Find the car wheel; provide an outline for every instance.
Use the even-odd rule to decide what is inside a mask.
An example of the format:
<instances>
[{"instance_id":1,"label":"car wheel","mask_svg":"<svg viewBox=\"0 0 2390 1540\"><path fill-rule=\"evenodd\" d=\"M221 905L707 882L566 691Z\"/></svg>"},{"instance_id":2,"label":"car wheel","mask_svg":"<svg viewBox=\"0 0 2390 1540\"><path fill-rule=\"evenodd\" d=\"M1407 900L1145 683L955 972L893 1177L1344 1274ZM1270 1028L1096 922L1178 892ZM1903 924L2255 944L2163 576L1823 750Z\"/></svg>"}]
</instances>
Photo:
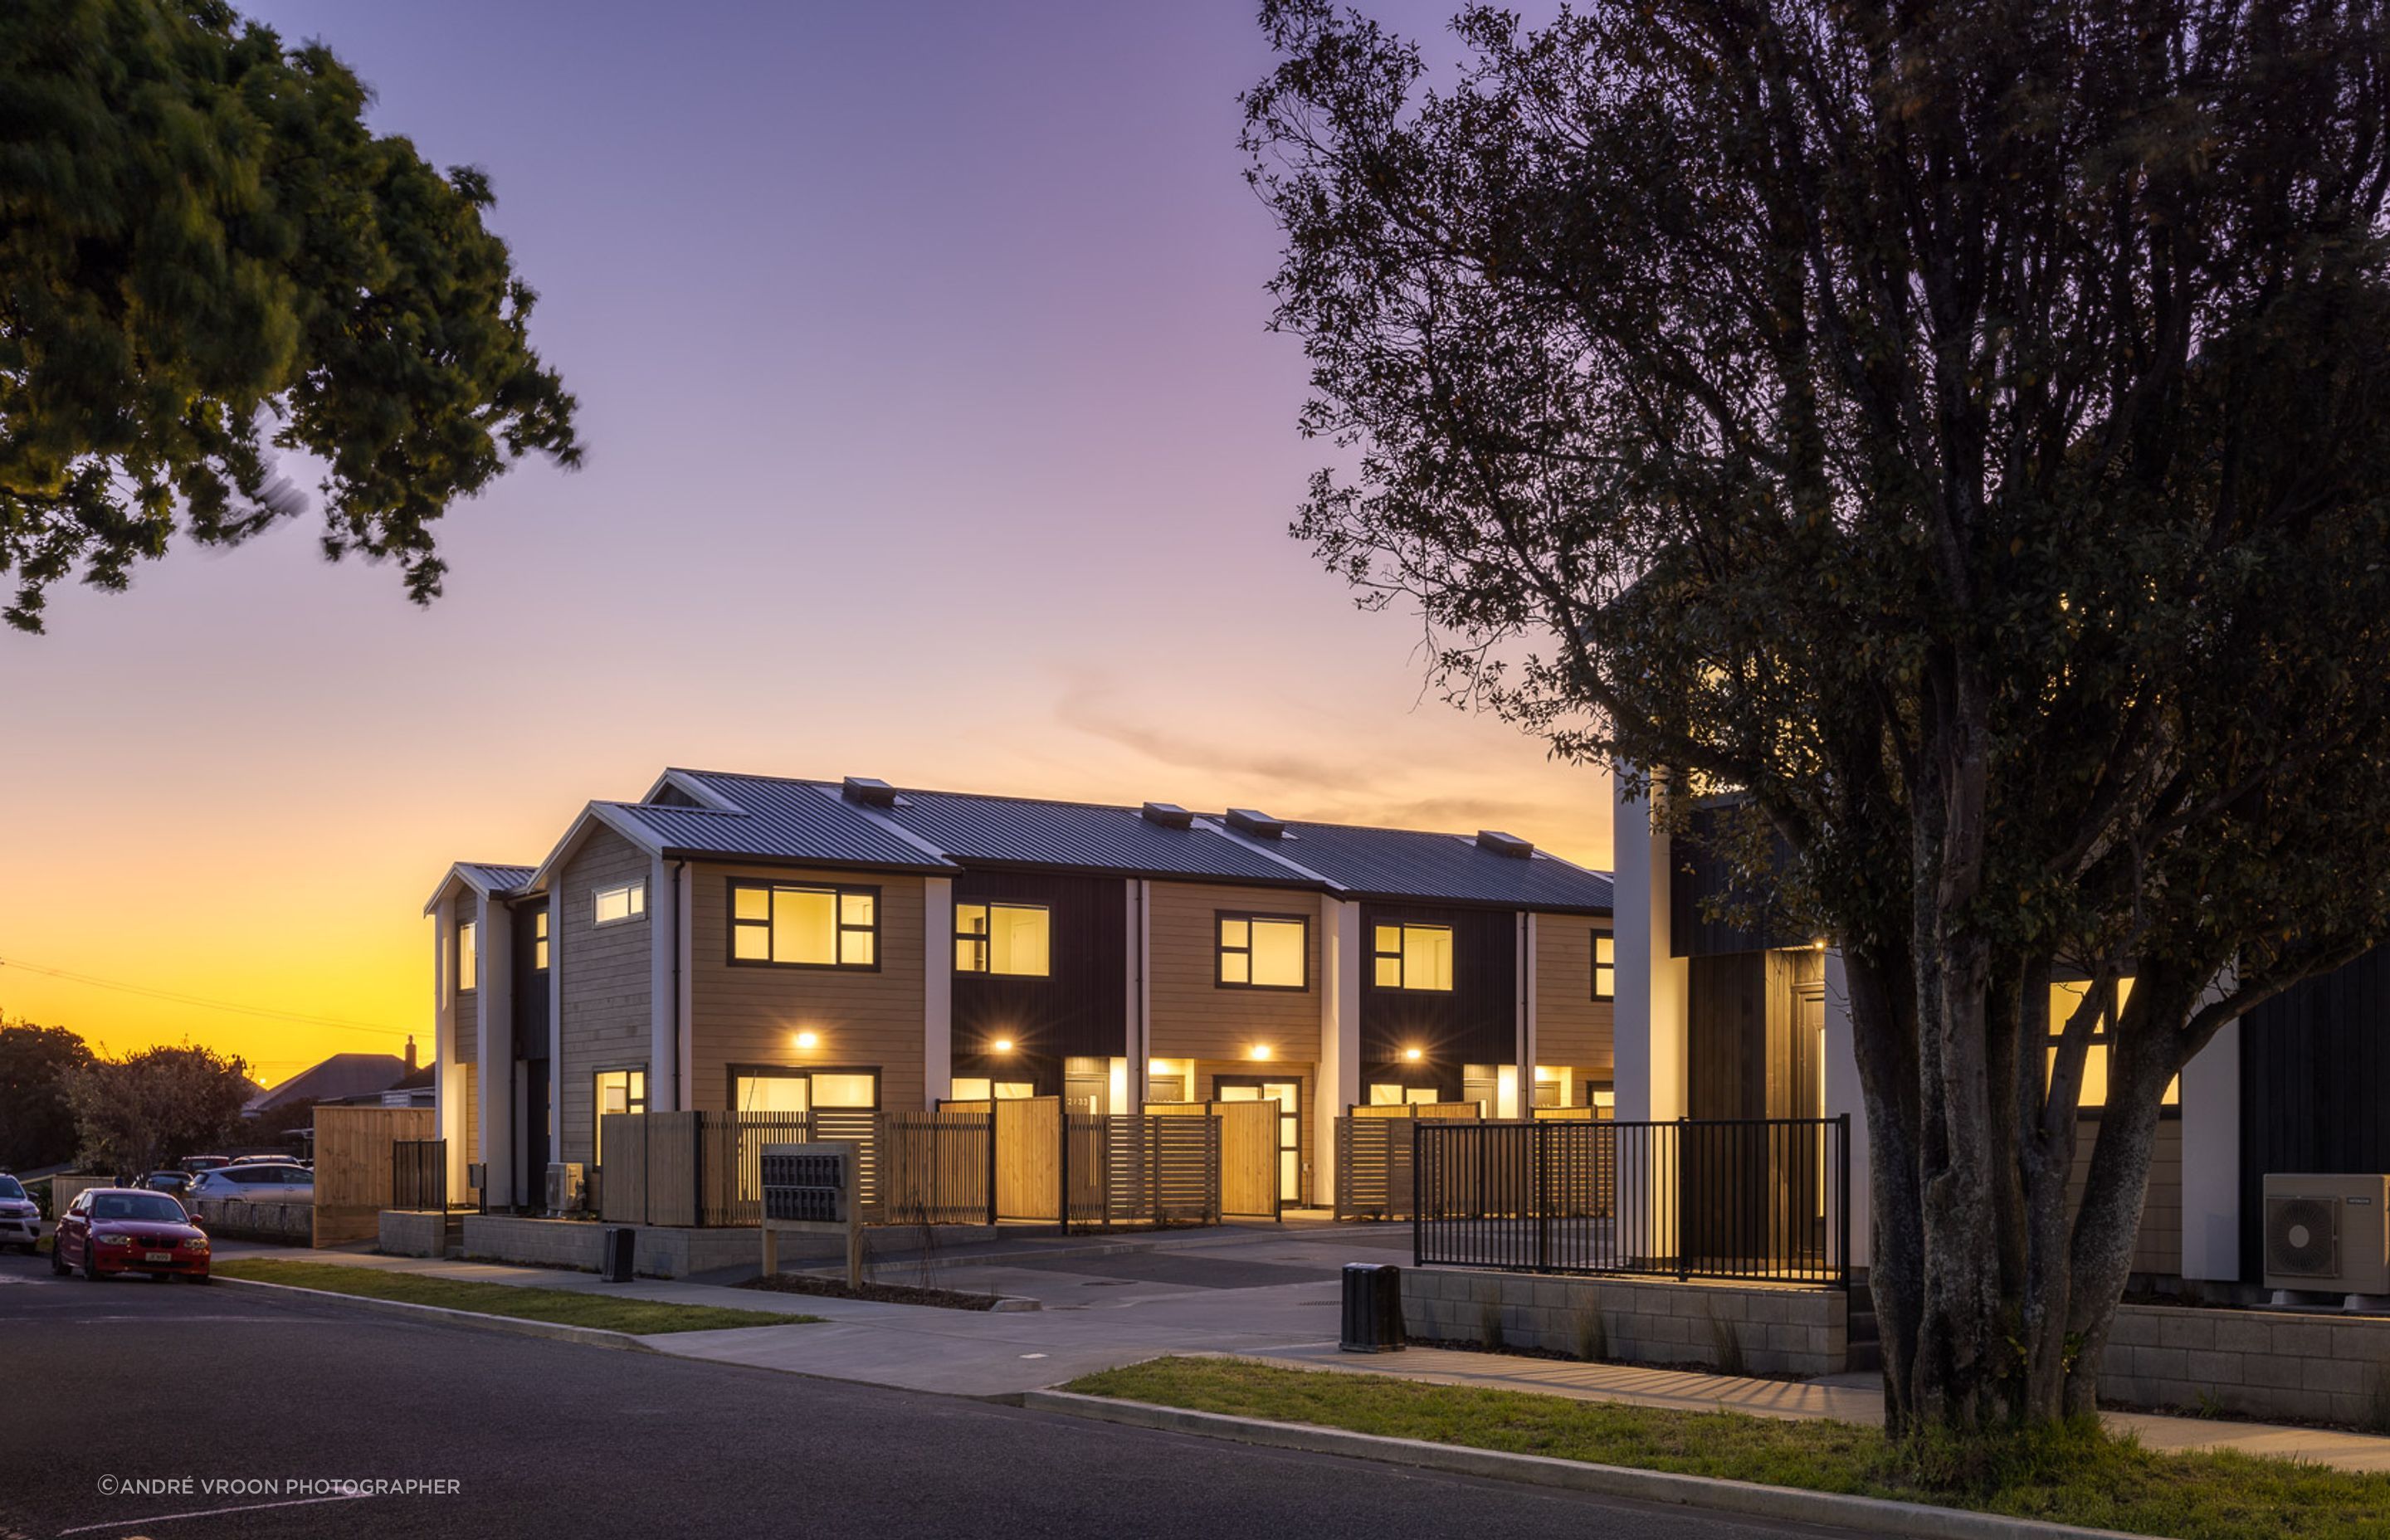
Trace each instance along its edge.
<instances>
[{"instance_id":1,"label":"car wheel","mask_svg":"<svg viewBox=\"0 0 2390 1540\"><path fill-rule=\"evenodd\" d=\"M82 1264L82 1273L85 1279L91 1281L101 1281L102 1276L96 1264L96 1247L87 1238L84 1254Z\"/></svg>"},{"instance_id":2,"label":"car wheel","mask_svg":"<svg viewBox=\"0 0 2390 1540\"><path fill-rule=\"evenodd\" d=\"M212 1281L211 1276L206 1274L190 1274L186 1276L190 1283L197 1285L209 1285Z\"/></svg>"},{"instance_id":3,"label":"car wheel","mask_svg":"<svg viewBox=\"0 0 2390 1540\"><path fill-rule=\"evenodd\" d=\"M54 1237L52 1251L50 1254L51 1270L54 1275L62 1277L68 1274L69 1268L63 1254L63 1249L58 1238Z\"/></svg>"}]
</instances>

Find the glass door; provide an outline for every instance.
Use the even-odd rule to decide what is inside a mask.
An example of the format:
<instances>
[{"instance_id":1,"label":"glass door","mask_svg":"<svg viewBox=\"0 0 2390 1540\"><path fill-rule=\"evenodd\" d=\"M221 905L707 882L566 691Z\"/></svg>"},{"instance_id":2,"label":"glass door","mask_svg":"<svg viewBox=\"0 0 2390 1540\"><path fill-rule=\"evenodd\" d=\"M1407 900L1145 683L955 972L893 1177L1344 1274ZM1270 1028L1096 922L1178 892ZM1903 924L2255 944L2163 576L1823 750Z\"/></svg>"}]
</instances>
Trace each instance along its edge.
<instances>
[{"instance_id":1,"label":"glass door","mask_svg":"<svg viewBox=\"0 0 2390 1540\"><path fill-rule=\"evenodd\" d=\"M1303 1202L1300 1149L1300 1083L1255 1078L1237 1080L1223 1076L1215 1084L1216 1094L1221 1101L1275 1101L1279 1105L1279 1188L1281 1206L1300 1207Z\"/></svg>"}]
</instances>

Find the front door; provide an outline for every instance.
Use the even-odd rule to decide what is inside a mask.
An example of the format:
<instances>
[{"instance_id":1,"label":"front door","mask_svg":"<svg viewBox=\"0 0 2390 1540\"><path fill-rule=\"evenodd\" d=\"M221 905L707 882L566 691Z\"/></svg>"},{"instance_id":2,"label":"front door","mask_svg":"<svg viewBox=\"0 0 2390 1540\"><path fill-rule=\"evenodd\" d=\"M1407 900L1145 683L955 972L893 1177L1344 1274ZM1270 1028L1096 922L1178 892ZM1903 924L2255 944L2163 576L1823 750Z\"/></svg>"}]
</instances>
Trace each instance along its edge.
<instances>
[{"instance_id":1,"label":"front door","mask_svg":"<svg viewBox=\"0 0 2390 1540\"><path fill-rule=\"evenodd\" d=\"M1215 1081L1215 1094L1221 1101L1276 1101L1279 1107L1279 1190L1282 1206L1301 1207L1303 1197L1300 1152L1300 1083L1254 1077L1220 1077Z\"/></svg>"}]
</instances>

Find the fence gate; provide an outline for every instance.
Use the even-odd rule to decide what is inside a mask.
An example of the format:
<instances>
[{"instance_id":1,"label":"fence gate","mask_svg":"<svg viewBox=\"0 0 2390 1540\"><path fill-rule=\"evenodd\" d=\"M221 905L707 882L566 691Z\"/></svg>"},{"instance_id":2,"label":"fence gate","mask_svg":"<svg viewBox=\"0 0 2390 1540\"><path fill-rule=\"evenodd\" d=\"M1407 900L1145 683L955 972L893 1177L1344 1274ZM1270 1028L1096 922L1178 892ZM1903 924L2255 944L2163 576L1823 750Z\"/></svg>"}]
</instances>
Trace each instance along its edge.
<instances>
[{"instance_id":1,"label":"fence gate","mask_svg":"<svg viewBox=\"0 0 2390 1540\"><path fill-rule=\"evenodd\" d=\"M447 1205L445 1143L444 1139L395 1139L392 1145L392 1174L391 1208L445 1212Z\"/></svg>"},{"instance_id":2,"label":"fence gate","mask_svg":"<svg viewBox=\"0 0 2390 1540\"><path fill-rule=\"evenodd\" d=\"M1146 1114L1166 1118L1201 1118L1218 1125L1219 1148L1217 1174L1218 1211L1221 1214L1277 1218L1280 1210L1279 1105L1275 1101L1148 1102Z\"/></svg>"}]
</instances>

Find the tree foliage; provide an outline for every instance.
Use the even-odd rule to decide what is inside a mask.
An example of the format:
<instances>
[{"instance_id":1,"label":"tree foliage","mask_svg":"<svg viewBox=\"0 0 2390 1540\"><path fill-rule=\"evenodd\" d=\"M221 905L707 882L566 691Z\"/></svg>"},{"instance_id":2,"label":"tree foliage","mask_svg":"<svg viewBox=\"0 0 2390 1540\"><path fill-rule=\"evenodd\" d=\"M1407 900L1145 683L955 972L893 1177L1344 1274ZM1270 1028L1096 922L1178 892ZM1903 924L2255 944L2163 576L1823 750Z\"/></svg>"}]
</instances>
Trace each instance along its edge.
<instances>
[{"instance_id":1,"label":"tree foliage","mask_svg":"<svg viewBox=\"0 0 2390 1540\"><path fill-rule=\"evenodd\" d=\"M81 1036L67 1029L19 1021L0 1025L0 1167L28 1170L61 1163L72 1158L76 1149L76 1130L62 1084L67 1073L92 1061L91 1050Z\"/></svg>"},{"instance_id":2,"label":"tree foliage","mask_svg":"<svg viewBox=\"0 0 2390 1540\"><path fill-rule=\"evenodd\" d=\"M1747 878L1770 845L1791 852L1788 891L1843 947L1872 1149L1872 1271L1885 1332L1891 1418L1972 1427L2088 1407L2127 1267L2164 1087L2226 1020L2375 943L2390 922L2390 38L2380 4L2141 0L2109 3L1598 0L1537 31L1484 6L1459 15L1460 72L1434 88L1417 45L1320 0L1272 0L1263 19L1281 63L1246 99L1254 181L1286 229L1277 324L1304 338L1316 386L1303 427L1350 446L1353 469L1318 477L1296 529L1372 603L1417 602L1435 634L1443 679L1648 791L1660 773L1748 797ZM2087 1195L2072 1213L2065 1196L2090 1037L2126 975ZM2051 975L2078 969L2094 982L2070 1020L2048 1020Z\"/></svg>"},{"instance_id":3,"label":"tree foliage","mask_svg":"<svg viewBox=\"0 0 2390 1540\"><path fill-rule=\"evenodd\" d=\"M533 296L482 219L494 201L485 175L469 166L436 172L405 138L374 135L363 122L368 90L320 44L292 48L216 0L23 0L0 9L0 571L16 581L8 622L38 631L46 588L76 571L102 589L123 588L135 560L162 556L176 530L203 544L233 544L299 509L304 499L276 473L274 449L302 452L321 461L326 553L396 560L410 597L427 603L442 586L431 525L454 500L480 492L515 458L534 450L577 465L573 400L527 343Z\"/></svg>"},{"instance_id":4,"label":"tree foliage","mask_svg":"<svg viewBox=\"0 0 2390 1540\"><path fill-rule=\"evenodd\" d=\"M81 1158L88 1168L132 1178L228 1140L239 1130L241 1110L254 1091L242 1059L223 1057L206 1047L188 1046L151 1047L117 1060L96 1060L66 1072L63 1084L78 1133Z\"/></svg>"}]
</instances>

